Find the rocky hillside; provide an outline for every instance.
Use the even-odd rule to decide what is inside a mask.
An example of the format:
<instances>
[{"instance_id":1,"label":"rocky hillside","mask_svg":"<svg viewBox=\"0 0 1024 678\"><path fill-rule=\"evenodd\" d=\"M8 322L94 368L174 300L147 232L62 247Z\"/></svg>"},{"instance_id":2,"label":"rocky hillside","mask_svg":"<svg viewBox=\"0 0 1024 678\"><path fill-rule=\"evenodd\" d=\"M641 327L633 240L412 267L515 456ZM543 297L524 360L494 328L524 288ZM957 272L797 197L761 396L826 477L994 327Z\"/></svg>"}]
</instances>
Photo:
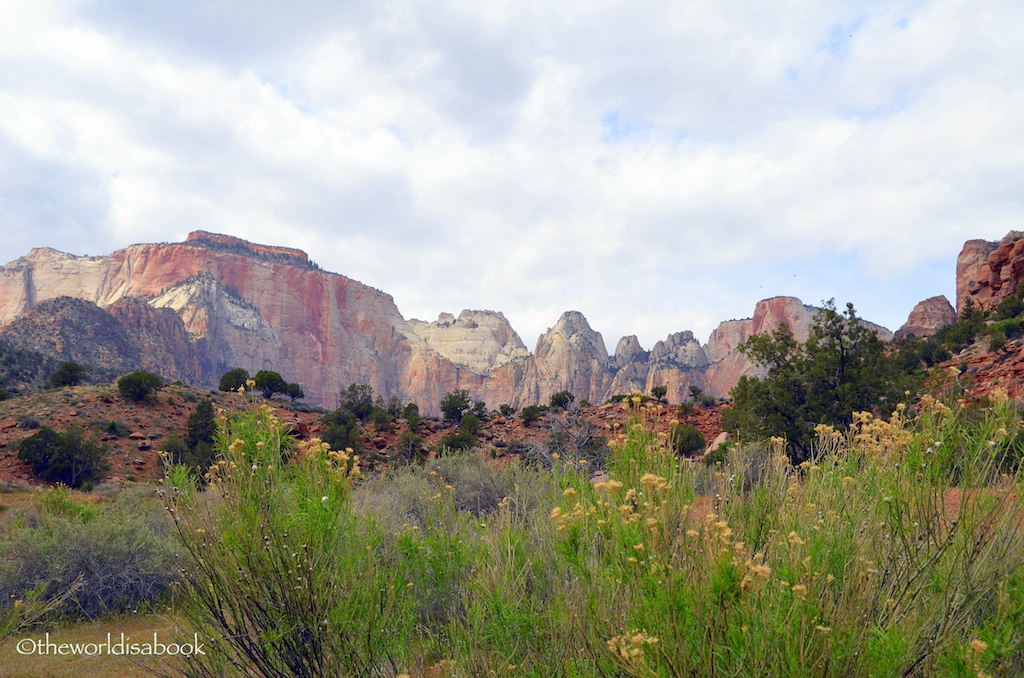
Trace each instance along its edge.
<instances>
[{"instance_id":1,"label":"rocky hillside","mask_svg":"<svg viewBox=\"0 0 1024 678\"><path fill-rule=\"evenodd\" d=\"M610 356L603 338L579 312L567 311L540 338L532 354L502 314L491 311L464 311L457 316L445 313L433 322L405 319L389 295L338 274L322 271L299 250L254 244L234 237L195 231L182 243L133 245L104 257L79 257L43 247L0 268L0 337L16 347L39 349L48 356L120 371L142 368L202 388L215 387L222 373L239 366L253 373L268 368L303 386L308 401L334 408L338 392L352 383L368 383L376 393L418 403L426 415L434 415L444 394L459 388L492 405L507 403L517 407L547 402L551 394L566 389L596 404L615 394L665 385L672 403L687 398L691 384L715 395L726 395L740 376L756 370L735 347L747 337L789 323L797 337L804 338L815 309L789 296L758 302L751 319L726 321L703 346L689 331L675 332L646 351L633 335L621 338ZM884 339L892 338L887 329L873 326Z\"/></svg>"}]
</instances>

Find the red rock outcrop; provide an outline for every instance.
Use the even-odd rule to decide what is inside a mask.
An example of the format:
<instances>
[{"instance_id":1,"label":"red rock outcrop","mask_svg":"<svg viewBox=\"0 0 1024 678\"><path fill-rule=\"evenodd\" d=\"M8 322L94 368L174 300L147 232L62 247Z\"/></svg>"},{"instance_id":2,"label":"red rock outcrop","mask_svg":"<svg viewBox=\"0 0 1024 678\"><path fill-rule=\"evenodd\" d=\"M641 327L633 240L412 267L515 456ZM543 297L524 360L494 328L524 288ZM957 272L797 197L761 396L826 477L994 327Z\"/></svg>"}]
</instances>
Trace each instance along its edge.
<instances>
[{"instance_id":1,"label":"red rock outcrop","mask_svg":"<svg viewBox=\"0 0 1024 678\"><path fill-rule=\"evenodd\" d=\"M961 310L965 299L970 298L981 310L991 310L1008 297L1016 293L1024 277L1024 232L1012 231L999 241L970 240L966 242L957 260L956 286L957 290L957 313Z\"/></svg>"},{"instance_id":2,"label":"red rock outcrop","mask_svg":"<svg viewBox=\"0 0 1024 678\"><path fill-rule=\"evenodd\" d=\"M957 313L943 294L919 302L911 312L906 323L895 332L895 338L901 338L912 335L921 338L933 335L940 329L956 321Z\"/></svg>"}]
</instances>

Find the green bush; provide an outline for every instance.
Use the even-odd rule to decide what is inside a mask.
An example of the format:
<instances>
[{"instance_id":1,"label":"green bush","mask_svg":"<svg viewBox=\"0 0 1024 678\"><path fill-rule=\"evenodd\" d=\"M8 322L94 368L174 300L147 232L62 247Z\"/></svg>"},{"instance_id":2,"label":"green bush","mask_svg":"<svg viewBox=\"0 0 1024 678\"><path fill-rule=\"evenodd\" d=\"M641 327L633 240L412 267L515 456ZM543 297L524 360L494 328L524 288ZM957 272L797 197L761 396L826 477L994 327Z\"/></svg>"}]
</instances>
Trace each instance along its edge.
<instances>
[{"instance_id":1,"label":"green bush","mask_svg":"<svg viewBox=\"0 0 1024 678\"><path fill-rule=\"evenodd\" d=\"M187 584L177 607L190 630L209 640L207 654L188 657L187 676L259 675L264 676L394 676L406 664L414 619L410 613L417 593L406 585L413 577L405 562L395 557L398 546L383 542L373 523L353 513L349 499L351 459L313 447L291 456L290 442L269 412L255 411L226 421L221 438L242 442L217 449L226 459L216 479L218 502L200 497L188 478L177 472L164 489L164 498L180 519L175 525L180 546L191 562L184 572ZM281 458L294 459L282 468Z\"/></svg>"},{"instance_id":2,"label":"green bush","mask_svg":"<svg viewBox=\"0 0 1024 678\"><path fill-rule=\"evenodd\" d=\"M520 412L520 417L525 427L528 426L532 423L540 419L543 414L548 410L547 406L530 405L523 408Z\"/></svg>"},{"instance_id":3,"label":"green bush","mask_svg":"<svg viewBox=\"0 0 1024 678\"><path fill-rule=\"evenodd\" d=\"M446 420L457 421L461 420L462 415L470 408L471 404L469 393L467 389L459 389L446 394L440 403L440 408Z\"/></svg>"},{"instance_id":4,"label":"green bush","mask_svg":"<svg viewBox=\"0 0 1024 678\"><path fill-rule=\"evenodd\" d=\"M660 402L664 402L665 397L667 393L667 386L663 385L651 387L651 394L653 398Z\"/></svg>"},{"instance_id":5,"label":"green bush","mask_svg":"<svg viewBox=\"0 0 1024 678\"><path fill-rule=\"evenodd\" d=\"M305 397L304 391L298 383L287 383L284 395L288 396L293 402L298 399L304 399Z\"/></svg>"},{"instance_id":6,"label":"green bush","mask_svg":"<svg viewBox=\"0 0 1024 678\"><path fill-rule=\"evenodd\" d=\"M43 587L46 598L57 598L81 577L80 586L60 607L70 615L94 618L124 611L132 611L167 599L171 583L178 579L173 538L170 534L168 521L161 507L152 501L152 489L145 493L123 492L113 504L83 505L65 488L59 486L35 498L34 510L5 522L0 546L0 597L4 600L21 597L36 587Z\"/></svg>"},{"instance_id":7,"label":"green bush","mask_svg":"<svg viewBox=\"0 0 1024 678\"><path fill-rule=\"evenodd\" d=\"M353 413L359 421L365 421L370 415L373 409L374 404L373 399L373 391L372 387L366 384L357 384L353 383L345 390L340 392L339 409L344 409Z\"/></svg>"},{"instance_id":8,"label":"green bush","mask_svg":"<svg viewBox=\"0 0 1024 678\"><path fill-rule=\"evenodd\" d=\"M72 488L84 487L89 488L109 470L107 459L109 448L93 440L86 439L82 427L72 426L63 435L48 427L43 428L20 443L18 458L32 465L34 473L44 480L62 483Z\"/></svg>"},{"instance_id":9,"label":"green bush","mask_svg":"<svg viewBox=\"0 0 1024 678\"><path fill-rule=\"evenodd\" d=\"M86 374L86 370L82 365L69 361L63 363L49 378L50 384L55 388L69 387L79 385L84 379Z\"/></svg>"},{"instance_id":10,"label":"green bush","mask_svg":"<svg viewBox=\"0 0 1024 678\"><path fill-rule=\"evenodd\" d=\"M11 397L11 393L5 389L1 388L0 389L0 401L3 401L8 399Z\"/></svg>"},{"instance_id":11,"label":"green bush","mask_svg":"<svg viewBox=\"0 0 1024 678\"><path fill-rule=\"evenodd\" d=\"M392 420L392 418L388 411L378 406L374 406L371 411L369 418L369 422L374 425L377 432L381 433L389 430Z\"/></svg>"},{"instance_id":12,"label":"green bush","mask_svg":"<svg viewBox=\"0 0 1024 678\"><path fill-rule=\"evenodd\" d=\"M126 399L136 402L140 402L146 399L157 389L161 387L163 383L159 376L153 373L145 371L136 371L120 378L117 383L118 389L121 395Z\"/></svg>"},{"instance_id":13,"label":"green bush","mask_svg":"<svg viewBox=\"0 0 1024 678\"><path fill-rule=\"evenodd\" d=\"M514 415L517 410L518 409L508 404L500 404L499 407L499 414L504 417L508 417Z\"/></svg>"},{"instance_id":14,"label":"green bush","mask_svg":"<svg viewBox=\"0 0 1024 678\"><path fill-rule=\"evenodd\" d=\"M121 438L127 437L130 432L129 427L125 423L114 420L110 420L104 427L104 431L109 434Z\"/></svg>"},{"instance_id":15,"label":"green bush","mask_svg":"<svg viewBox=\"0 0 1024 678\"><path fill-rule=\"evenodd\" d=\"M250 379L248 371L242 368L235 368L223 374L220 380L219 386L219 390L229 392L235 391L246 388L246 382Z\"/></svg>"},{"instance_id":16,"label":"green bush","mask_svg":"<svg viewBox=\"0 0 1024 678\"><path fill-rule=\"evenodd\" d=\"M473 447L476 443L475 436L467 431L460 428L445 435L440 439L437 445L437 450L442 451L446 450L451 451L464 451Z\"/></svg>"},{"instance_id":17,"label":"green bush","mask_svg":"<svg viewBox=\"0 0 1024 678\"><path fill-rule=\"evenodd\" d=\"M321 422L327 426L321 433L321 439L334 450L344 450L350 448L357 452L362 450L363 433L356 414L343 406L332 412L321 417Z\"/></svg>"},{"instance_id":18,"label":"green bush","mask_svg":"<svg viewBox=\"0 0 1024 678\"><path fill-rule=\"evenodd\" d=\"M549 405L551 409L567 410L576 398L575 394L569 391L561 391L553 394L550 397Z\"/></svg>"},{"instance_id":19,"label":"green bush","mask_svg":"<svg viewBox=\"0 0 1024 678\"><path fill-rule=\"evenodd\" d=\"M264 370L260 370L256 375L254 379L256 389L261 390L265 398L271 398L277 394L285 394L288 389L288 385L278 372Z\"/></svg>"},{"instance_id":20,"label":"green bush","mask_svg":"<svg viewBox=\"0 0 1024 678\"><path fill-rule=\"evenodd\" d=\"M672 449L675 454L690 455L694 453L703 451L706 447L706 442L703 436L695 426L688 424L682 424L674 427L671 433L671 443Z\"/></svg>"}]
</instances>

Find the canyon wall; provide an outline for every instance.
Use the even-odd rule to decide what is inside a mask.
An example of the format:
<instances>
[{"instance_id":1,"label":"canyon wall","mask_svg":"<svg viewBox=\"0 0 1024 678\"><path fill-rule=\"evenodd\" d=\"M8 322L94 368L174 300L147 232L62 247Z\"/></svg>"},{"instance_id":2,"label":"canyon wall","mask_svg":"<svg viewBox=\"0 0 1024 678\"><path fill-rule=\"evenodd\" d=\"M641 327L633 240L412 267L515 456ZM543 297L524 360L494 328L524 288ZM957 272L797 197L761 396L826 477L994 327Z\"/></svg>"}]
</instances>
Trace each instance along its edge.
<instances>
[{"instance_id":1,"label":"canyon wall","mask_svg":"<svg viewBox=\"0 0 1024 678\"><path fill-rule=\"evenodd\" d=\"M504 402L517 407L546 402L552 393L567 390L596 404L615 394L665 385L673 403L687 399L691 385L715 395L726 395L741 375L758 373L736 347L750 336L788 323L799 340L804 340L816 309L788 296L759 301L751 319L722 322L703 347L689 331L675 332L645 351L634 335L621 338L610 356L603 339L579 312L567 311L542 335L532 354L501 312L464 310L458 317L445 313L433 322L404 319L390 295L338 274L321 271L299 250L254 244L234 237L195 231L182 243L133 245L104 257L78 257L45 247L0 268L0 335L27 346L53 335L38 345L51 355L123 371L140 367L205 388L216 387L222 373L239 366L253 373L268 368L303 386L309 402L335 407L338 392L352 383L369 383L377 394L418 403L425 415L436 415L444 394L461 387L493 407ZM892 338L886 329L873 326L883 339Z\"/></svg>"}]
</instances>

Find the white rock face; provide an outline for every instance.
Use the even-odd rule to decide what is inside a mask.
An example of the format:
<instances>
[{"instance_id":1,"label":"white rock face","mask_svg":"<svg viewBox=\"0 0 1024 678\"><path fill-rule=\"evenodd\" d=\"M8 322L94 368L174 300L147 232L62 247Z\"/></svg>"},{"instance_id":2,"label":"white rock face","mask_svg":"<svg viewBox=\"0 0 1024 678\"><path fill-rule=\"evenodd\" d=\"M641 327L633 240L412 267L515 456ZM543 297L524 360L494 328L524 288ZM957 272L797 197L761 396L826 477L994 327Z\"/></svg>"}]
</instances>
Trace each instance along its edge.
<instances>
[{"instance_id":1,"label":"white rock face","mask_svg":"<svg viewBox=\"0 0 1024 678\"><path fill-rule=\"evenodd\" d=\"M485 375L504 365L529 358L530 354L519 336L513 329L502 312L463 310L457 319L449 313L441 313L437 321L430 323L414 319L409 321L412 330L429 348L456 364L467 368L476 374Z\"/></svg>"},{"instance_id":2,"label":"white rock face","mask_svg":"<svg viewBox=\"0 0 1024 678\"><path fill-rule=\"evenodd\" d=\"M705 367L708 363L705 353L700 344L694 337L692 331L684 331L670 334L666 340L657 342L651 352L650 361L660 367L701 368Z\"/></svg>"},{"instance_id":3,"label":"white rock face","mask_svg":"<svg viewBox=\"0 0 1024 678\"><path fill-rule=\"evenodd\" d=\"M284 347L282 341L274 329L255 308L234 296L218 281L210 275L199 275L162 293L147 302L155 308L170 308L182 318L191 341L204 340L205 356L212 364L210 369L224 368L229 365L242 366L253 371L273 369Z\"/></svg>"}]
</instances>

